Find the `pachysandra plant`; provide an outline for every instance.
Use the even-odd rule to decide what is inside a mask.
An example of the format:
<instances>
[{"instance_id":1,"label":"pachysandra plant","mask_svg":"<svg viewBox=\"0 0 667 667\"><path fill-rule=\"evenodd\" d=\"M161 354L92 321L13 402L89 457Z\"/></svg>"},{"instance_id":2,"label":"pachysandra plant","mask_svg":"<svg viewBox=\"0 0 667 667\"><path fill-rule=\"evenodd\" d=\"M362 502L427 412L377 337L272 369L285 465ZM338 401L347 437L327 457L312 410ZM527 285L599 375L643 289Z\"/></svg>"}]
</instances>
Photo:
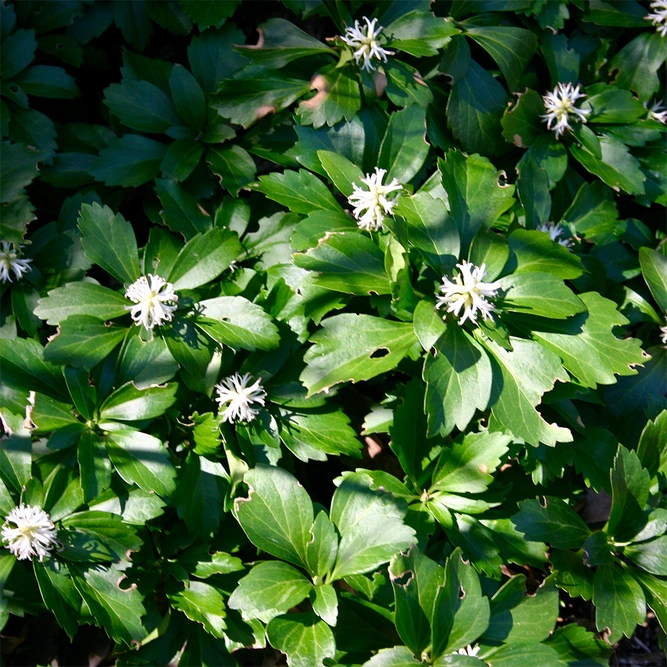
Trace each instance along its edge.
<instances>
[{"instance_id":1,"label":"pachysandra plant","mask_svg":"<svg viewBox=\"0 0 667 667\"><path fill-rule=\"evenodd\" d=\"M656 656L667 641L667 504L667 242L664 234L667 24L666 3L522 3L433 3L281 2L250 2L90 3L17 0L0 4L2 59L0 226L0 624L6 662L45 664L66 662L89 637L109 651L99 659L131 667L174 664L240 667L283 660L290 667L444 667L604 665L635 661L633 632ZM566 620L584 615L592 620L585 628ZM591 498L610 498L607 511Z\"/></svg>"}]
</instances>

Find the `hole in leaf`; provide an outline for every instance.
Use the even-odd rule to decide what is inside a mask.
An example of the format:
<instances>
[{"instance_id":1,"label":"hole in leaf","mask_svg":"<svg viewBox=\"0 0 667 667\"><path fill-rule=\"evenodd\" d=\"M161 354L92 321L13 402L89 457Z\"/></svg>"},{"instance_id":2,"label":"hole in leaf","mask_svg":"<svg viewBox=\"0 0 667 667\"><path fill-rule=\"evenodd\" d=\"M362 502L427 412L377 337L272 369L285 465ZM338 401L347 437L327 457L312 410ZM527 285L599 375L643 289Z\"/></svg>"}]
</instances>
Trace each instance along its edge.
<instances>
[{"instance_id":1,"label":"hole in leaf","mask_svg":"<svg viewBox=\"0 0 667 667\"><path fill-rule=\"evenodd\" d=\"M371 359L382 358L386 356L391 352L388 348L381 347L371 353L370 357Z\"/></svg>"}]
</instances>

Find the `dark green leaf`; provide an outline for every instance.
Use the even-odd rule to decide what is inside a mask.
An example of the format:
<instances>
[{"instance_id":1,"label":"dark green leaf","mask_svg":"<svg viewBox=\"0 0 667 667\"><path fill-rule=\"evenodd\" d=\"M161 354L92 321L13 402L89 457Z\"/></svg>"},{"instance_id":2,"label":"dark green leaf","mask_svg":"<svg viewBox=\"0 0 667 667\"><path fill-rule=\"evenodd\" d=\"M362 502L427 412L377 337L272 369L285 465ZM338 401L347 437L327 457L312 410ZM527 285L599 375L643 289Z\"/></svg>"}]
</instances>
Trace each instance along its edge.
<instances>
[{"instance_id":1,"label":"dark green leaf","mask_svg":"<svg viewBox=\"0 0 667 667\"><path fill-rule=\"evenodd\" d=\"M275 172L265 176L260 177L257 189L271 199L276 201L295 213L303 213L307 214L319 209L340 212L341 208L322 181L306 170L292 171L288 170L281 174Z\"/></svg>"},{"instance_id":2,"label":"dark green leaf","mask_svg":"<svg viewBox=\"0 0 667 667\"><path fill-rule=\"evenodd\" d=\"M415 9L404 14L395 20L383 30L389 39L392 47L418 57L437 55L439 49L447 45L452 36L460 33L453 23L441 17L436 17L429 11L422 11Z\"/></svg>"},{"instance_id":3,"label":"dark green leaf","mask_svg":"<svg viewBox=\"0 0 667 667\"><path fill-rule=\"evenodd\" d=\"M210 148L207 152L207 160L212 172L220 178L221 185L236 197L240 189L244 188L255 180L256 170L255 162L245 149L239 146L222 149Z\"/></svg>"},{"instance_id":4,"label":"dark green leaf","mask_svg":"<svg viewBox=\"0 0 667 667\"><path fill-rule=\"evenodd\" d=\"M311 612L276 617L267 627L267 634L270 644L287 655L289 667L324 667L323 659L333 658L336 652L336 643L332 632L328 625L312 613Z\"/></svg>"},{"instance_id":5,"label":"dark green leaf","mask_svg":"<svg viewBox=\"0 0 667 667\"><path fill-rule=\"evenodd\" d=\"M23 70L14 80L27 95L34 95L39 97L69 99L79 96L79 90L74 79L61 68L47 65L36 65Z\"/></svg>"},{"instance_id":6,"label":"dark green leaf","mask_svg":"<svg viewBox=\"0 0 667 667\"><path fill-rule=\"evenodd\" d=\"M553 497L544 497L544 505L537 500L527 500L519 502L520 512L512 517L512 521L516 525L518 530L526 535L526 539L530 540L550 543L554 547L565 549L580 548L586 538L590 535L590 531L584 522L563 500Z\"/></svg>"},{"instance_id":7,"label":"dark green leaf","mask_svg":"<svg viewBox=\"0 0 667 667\"><path fill-rule=\"evenodd\" d=\"M159 142L140 135L128 134L110 142L109 147L101 151L100 156L89 171L96 180L101 181L110 186L136 187L151 180L157 176L166 152L166 145Z\"/></svg>"},{"instance_id":8,"label":"dark green leaf","mask_svg":"<svg viewBox=\"0 0 667 667\"><path fill-rule=\"evenodd\" d=\"M25 186L29 184L38 173L37 162L40 156L38 151L21 143L12 143L4 140L0 146L3 155L0 171L0 204L10 202L20 194Z\"/></svg>"},{"instance_id":9,"label":"dark green leaf","mask_svg":"<svg viewBox=\"0 0 667 667\"><path fill-rule=\"evenodd\" d=\"M425 135L426 131L425 109L417 105L413 105L392 114L380 148L378 160L378 166L388 170L384 182L390 182L394 177L401 183L406 184L419 172L428 154L429 148Z\"/></svg>"},{"instance_id":10,"label":"dark green leaf","mask_svg":"<svg viewBox=\"0 0 667 667\"><path fill-rule=\"evenodd\" d=\"M616 74L614 82L616 86L630 90L638 94L640 102L647 101L659 90L660 82L657 72L667 57L667 41L656 31L645 31L627 44L613 57L609 65L609 71Z\"/></svg>"},{"instance_id":11,"label":"dark green leaf","mask_svg":"<svg viewBox=\"0 0 667 667\"><path fill-rule=\"evenodd\" d=\"M225 616L225 604L221 593L215 586L199 581L189 581L187 587L177 593L168 594L169 599L173 606L184 613L190 620L202 624L206 631L215 637L222 638L226 627Z\"/></svg>"},{"instance_id":12,"label":"dark green leaf","mask_svg":"<svg viewBox=\"0 0 667 667\"><path fill-rule=\"evenodd\" d=\"M561 280L550 273L534 272L525 272L503 277L500 281L503 292L502 308L508 312L524 313L554 319L562 319L586 311L586 306Z\"/></svg>"},{"instance_id":13,"label":"dark green leaf","mask_svg":"<svg viewBox=\"0 0 667 667\"><path fill-rule=\"evenodd\" d=\"M89 315L104 320L110 319L121 316L127 313L131 304L124 296L105 287L91 282L72 282L49 292L47 297L42 298L34 313L49 324L56 325L71 315ZM121 266L119 271L125 271L127 267ZM105 261L108 260L109 253L105 253Z\"/></svg>"},{"instance_id":14,"label":"dark green leaf","mask_svg":"<svg viewBox=\"0 0 667 667\"><path fill-rule=\"evenodd\" d=\"M170 77L170 88L175 107L181 117L187 125L198 131L203 130L207 117L207 104L203 90L193 75L184 66L176 64L173 68Z\"/></svg>"}]
</instances>

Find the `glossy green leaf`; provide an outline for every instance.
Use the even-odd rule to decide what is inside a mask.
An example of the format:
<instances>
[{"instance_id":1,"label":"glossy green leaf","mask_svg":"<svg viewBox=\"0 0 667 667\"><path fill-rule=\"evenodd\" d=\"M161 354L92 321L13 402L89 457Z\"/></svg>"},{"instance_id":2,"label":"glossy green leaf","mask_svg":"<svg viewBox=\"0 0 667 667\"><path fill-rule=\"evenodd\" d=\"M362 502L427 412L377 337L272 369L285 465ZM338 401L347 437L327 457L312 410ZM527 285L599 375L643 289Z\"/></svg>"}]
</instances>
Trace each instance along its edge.
<instances>
[{"instance_id":1,"label":"glossy green leaf","mask_svg":"<svg viewBox=\"0 0 667 667\"><path fill-rule=\"evenodd\" d=\"M527 500L519 502L520 512L511 518L519 531L525 534L527 539L535 541L548 542L554 547L565 549L579 548L591 532L582 519L561 499L554 497L545 497L543 503L537 500Z\"/></svg>"},{"instance_id":2,"label":"glossy green leaf","mask_svg":"<svg viewBox=\"0 0 667 667\"><path fill-rule=\"evenodd\" d=\"M190 620L201 624L207 632L215 637L222 638L226 627L225 616L225 605L221 592L215 587L207 583L196 581L189 581L187 587L177 593L168 594L169 599L173 606L185 614Z\"/></svg>"},{"instance_id":3,"label":"glossy green leaf","mask_svg":"<svg viewBox=\"0 0 667 667\"><path fill-rule=\"evenodd\" d=\"M647 247L643 247L639 249L639 258L643 276L656 302L661 310L667 312L667 257L658 251Z\"/></svg>"},{"instance_id":4,"label":"glossy green leaf","mask_svg":"<svg viewBox=\"0 0 667 667\"><path fill-rule=\"evenodd\" d=\"M425 132L426 128L425 109L416 105L412 105L391 115L380 149L378 160L378 167L388 169L384 181L389 183L395 178L402 184L408 183L419 171L423 165L429 150L429 145L426 141Z\"/></svg>"},{"instance_id":5,"label":"glossy green leaf","mask_svg":"<svg viewBox=\"0 0 667 667\"><path fill-rule=\"evenodd\" d=\"M179 116L185 121L187 125L198 131L202 130L206 122L207 114L207 105L204 92L194 76L185 68L181 65L175 65L172 70L169 81L173 101Z\"/></svg>"},{"instance_id":6,"label":"glossy green leaf","mask_svg":"<svg viewBox=\"0 0 667 667\"><path fill-rule=\"evenodd\" d=\"M336 643L332 632L328 625L312 613L309 612L276 617L267 627L267 634L270 644L287 655L289 667L324 667L323 661L327 658L333 658L336 651Z\"/></svg>"},{"instance_id":7,"label":"glossy green leaf","mask_svg":"<svg viewBox=\"0 0 667 667\"><path fill-rule=\"evenodd\" d=\"M152 419L160 416L175 402L175 393L178 387L177 383L139 389L130 381L117 389L102 403L99 409L100 418L106 420L135 421L145 419Z\"/></svg>"},{"instance_id":8,"label":"glossy green leaf","mask_svg":"<svg viewBox=\"0 0 667 667\"><path fill-rule=\"evenodd\" d=\"M502 304L503 309L510 312L522 313L554 319L564 319L586 310L585 304L558 278L549 273L536 272L514 273L499 280L503 291Z\"/></svg>"},{"instance_id":9,"label":"glossy green leaf","mask_svg":"<svg viewBox=\"0 0 667 667\"><path fill-rule=\"evenodd\" d=\"M275 173L260 177L257 189L271 199L276 201L295 213L303 213L307 214L319 209L340 212L341 208L322 181L309 172L302 170L297 172L287 170L283 174Z\"/></svg>"},{"instance_id":10,"label":"glossy green leaf","mask_svg":"<svg viewBox=\"0 0 667 667\"><path fill-rule=\"evenodd\" d=\"M192 195L188 194L179 183L171 179L156 179L155 191L161 201L162 207L160 214L163 221L173 232L181 232L188 240L199 233L203 234L210 230L212 226L211 218Z\"/></svg>"},{"instance_id":11,"label":"glossy green leaf","mask_svg":"<svg viewBox=\"0 0 667 667\"><path fill-rule=\"evenodd\" d=\"M213 173L220 178L221 185L236 197L240 189L244 188L255 180L256 170L255 162L246 150L239 146L232 146L228 148L222 149L212 148L208 150L206 159Z\"/></svg>"},{"instance_id":12,"label":"glossy green leaf","mask_svg":"<svg viewBox=\"0 0 667 667\"><path fill-rule=\"evenodd\" d=\"M108 147L102 150L99 157L88 171L96 180L102 181L109 186L135 187L152 180L157 176L166 153L166 145L160 142L140 135L127 134L122 137L111 141Z\"/></svg>"}]
</instances>

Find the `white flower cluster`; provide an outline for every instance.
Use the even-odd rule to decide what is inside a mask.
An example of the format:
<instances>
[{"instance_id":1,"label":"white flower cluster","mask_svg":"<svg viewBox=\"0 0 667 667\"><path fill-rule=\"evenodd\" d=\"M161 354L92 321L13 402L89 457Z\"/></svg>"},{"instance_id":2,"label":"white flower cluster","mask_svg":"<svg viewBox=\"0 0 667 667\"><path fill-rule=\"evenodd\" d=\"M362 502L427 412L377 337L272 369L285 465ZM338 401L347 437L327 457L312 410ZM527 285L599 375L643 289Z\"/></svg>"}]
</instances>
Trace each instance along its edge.
<instances>
[{"instance_id":1,"label":"white flower cluster","mask_svg":"<svg viewBox=\"0 0 667 667\"><path fill-rule=\"evenodd\" d=\"M259 409L251 406L255 404L264 406L267 394L263 388L259 379L250 385L253 378L249 373L242 375L237 373L226 378L216 385L217 395L216 399L219 405L219 409L227 405L223 413L223 421L235 423L239 421L246 422L252 421L259 413Z\"/></svg>"},{"instance_id":2,"label":"white flower cluster","mask_svg":"<svg viewBox=\"0 0 667 667\"><path fill-rule=\"evenodd\" d=\"M391 183L383 185L382 181L386 173L385 169L376 168L374 174L367 174L365 178L361 179L362 184L368 186L368 190L363 189L356 184L353 184L353 192L348 199L349 204L354 207L353 214L360 228L369 231L376 231L384 228L384 223L385 216L391 216L396 202L396 197L388 198L390 194L402 190L402 185L394 178Z\"/></svg>"},{"instance_id":3,"label":"white flower cluster","mask_svg":"<svg viewBox=\"0 0 667 667\"><path fill-rule=\"evenodd\" d=\"M31 559L35 556L39 557L40 562L47 556L52 548L58 544L57 538L57 531L49 515L39 507L22 504L12 509L7 516L1 532L3 541L9 543L5 546L20 560Z\"/></svg>"},{"instance_id":4,"label":"white flower cluster","mask_svg":"<svg viewBox=\"0 0 667 667\"><path fill-rule=\"evenodd\" d=\"M667 37L667 0L656 0L650 4L650 9L654 11L644 18L650 20L655 27L657 32L663 37Z\"/></svg>"},{"instance_id":5,"label":"white flower cluster","mask_svg":"<svg viewBox=\"0 0 667 667\"><path fill-rule=\"evenodd\" d=\"M575 107L576 100L580 98L586 97L586 95L580 92L580 85L575 87L570 83L563 84L559 82L554 91L550 92L543 96L543 99L547 113L541 117L547 122L548 129L553 129L557 139L563 134L566 129L573 130L569 123L570 115L575 119L585 123L590 110L583 110Z\"/></svg>"},{"instance_id":6,"label":"white flower cluster","mask_svg":"<svg viewBox=\"0 0 667 667\"><path fill-rule=\"evenodd\" d=\"M667 124L667 109L663 105L663 100L659 100L654 102L650 109L648 109L648 118L654 120L663 124ZM645 102L645 107L647 104Z\"/></svg>"},{"instance_id":7,"label":"white flower cluster","mask_svg":"<svg viewBox=\"0 0 667 667\"><path fill-rule=\"evenodd\" d=\"M486 299L494 298L501 286L499 281L488 283L482 282L486 268L484 263L479 268L463 259L462 264L456 264L460 272L456 275L452 283L447 276L443 277L443 282L439 289L443 296L437 296L436 303L436 308L447 307L447 312L453 312L461 326L468 318L472 323L477 323L477 311L481 313L484 320L488 318L493 319L492 313L496 307Z\"/></svg>"},{"instance_id":8,"label":"white flower cluster","mask_svg":"<svg viewBox=\"0 0 667 667\"><path fill-rule=\"evenodd\" d=\"M557 224L553 222L547 222L537 225L536 230L548 234L551 240L556 242L560 245L569 248L573 246L574 242L570 237L566 236L566 231L560 223Z\"/></svg>"},{"instance_id":9,"label":"white flower cluster","mask_svg":"<svg viewBox=\"0 0 667 667\"><path fill-rule=\"evenodd\" d=\"M354 50L353 55L357 64L363 59L362 70L371 71L375 69L372 62L373 58L387 63L387 55L394 55L394 52L382 48L377 41L380 34L383 29L380 25L376 30L375 26L377 19L370 20L366 17L363 17L366 23L365 29L362 29L358 20L355 20L355 27L347 27L345 33L341 38L344 42Z\"/></svg>"},{"instance_id":10,"label":"white flower cluster","mask_svg":"<svg viewBox=\"0 0 667 667\"><path fill-rule=\"evenodd\" d=\"M468 645L468 646L460 649L454 652L456 654L469 656L474 657L478 655L481 647L478 645L474 646Z\"/></svg>"},{"instance_id":11,"label":"white flower cluster","mask_svg":"<svg viewBox=\"0 0 667 667\"><path fill-rule=\"evenodd\" d=\"M142 276L129 286L124 295L137 305L127 307L131 312L132 318L137 325L143 325L149 332L155 326L159 326L166 322L170 322L177 307L178 297L174 292L173 285L157 275L148 274L147 276Z\"/></svg>"},{"instance_id":12,"label":"white flower cluster","mask_svg":"<svg viewBox=\"0 0 667 667\"><path fill-rule=\"evenodd\" d=\"M32 260L30 259L20 259L18 256L22 246L17 247L12 243L2 241L0 244L0 282L13 282L10 271L14 274L14 278L18 280L26 273L32 270L29 264Z\"/></svg>"},{"instance_id":13,"label":"white flower cluster","mask_svg":"<svg viewBox=\"0 0 667 667\"><path fill-rule=\"evenodd\" d=\"M667 323L666 325L660 328L660 329L661 335L660 333L661 341L665 347L666 345L667 347ZM667 322L667 317L666 315L665 321Z\"/></svg>"}]
</instances>

